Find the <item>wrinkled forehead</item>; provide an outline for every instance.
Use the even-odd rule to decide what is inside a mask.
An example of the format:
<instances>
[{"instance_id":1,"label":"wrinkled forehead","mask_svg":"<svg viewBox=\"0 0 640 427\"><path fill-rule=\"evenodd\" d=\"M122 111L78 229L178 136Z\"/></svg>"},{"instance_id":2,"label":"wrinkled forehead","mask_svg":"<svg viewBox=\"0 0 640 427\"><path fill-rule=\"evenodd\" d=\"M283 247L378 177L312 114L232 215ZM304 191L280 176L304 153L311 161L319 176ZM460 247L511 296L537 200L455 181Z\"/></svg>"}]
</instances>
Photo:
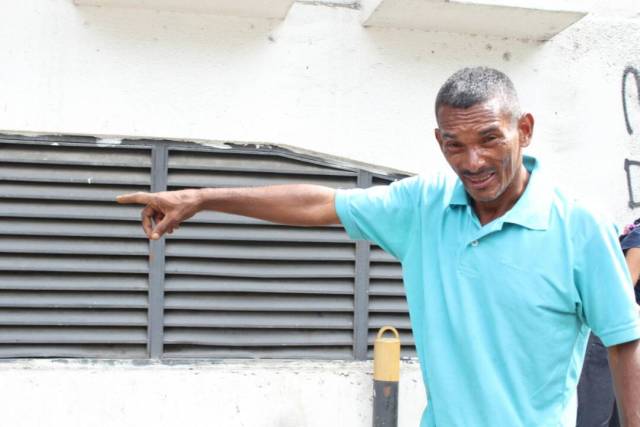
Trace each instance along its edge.
<instances>
[{"instance_id":1,"label":"wrinkled forehead","mask_svg":"<svg viewBox=\"0 0 640 427\"><path fill-rule=\"evenodd\" d=\"M441 131L480 130L497 127L510 127L512 115L499 99L492 99L484 102L479 103L467 108L457 108L447 105L443 105L439 108L437 116L438 125Z\"/></svg>"}]
</instances>

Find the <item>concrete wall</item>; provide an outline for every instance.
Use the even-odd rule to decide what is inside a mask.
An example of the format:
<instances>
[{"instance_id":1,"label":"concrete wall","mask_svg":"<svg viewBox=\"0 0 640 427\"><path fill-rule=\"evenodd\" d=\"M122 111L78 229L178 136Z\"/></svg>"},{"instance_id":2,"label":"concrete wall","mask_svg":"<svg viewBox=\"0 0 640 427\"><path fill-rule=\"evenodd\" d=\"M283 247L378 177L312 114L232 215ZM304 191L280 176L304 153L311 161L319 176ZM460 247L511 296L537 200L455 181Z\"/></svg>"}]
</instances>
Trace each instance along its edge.
<instances>
[{"instance_id":1,"label":"concrete wall","mask_svg":"<svg viewBox=\"0 0 640 427\"><path fill-rule=\"evenodd\" d=\"M439 85L455 70L465 65L482 64L498 67L511 75L520 91L523 104L538 119L532 151L544 156L563 184L579 196L593 199L621 222L638 214L627 211L627 193L623 163L625 157L639 158L640 115L637 101L632 103L631 118L639 129L634 136L627 133L622 112L621 78L627 65L640 68L640 6L633 0L597 3L592 14L547 43L409 30L365 28L360 25L361 12L347 3L295 2L284 21L240 18L106 7L79 7L62 0L26 0L0 3L4 24L0 29L0 130L51 132L280 143L416 172L427 172L444 167L434 141L432 104ZM629 83L630 100L637 90Z\"/></svg>"},{"instance_id":2,"label":"concrete wall","mask_svg":"<svg viewBox=\"0 0 640 427\"><path fill-rule=\"evenodd\" d=\"M510 74L519 89L524 107L533 112L537 120L532 152L541 156L562 185L582 198L593 200L621 224L640 214L627 208L628 194L623 159L640 159L640 107L633 77L622 90L624 68L640 69L640 7L635 0L604 2L579 23L547 42L393 29L364 28L360 25L361 11L348 2L297 1L283 21L100 7L78 7L64 0L23 0L0 3L0 127L1 131L218 140L282 144L415 172L428 172L445 167L433 137L433 100L440 84L459 67L478 64L494 66ZM0 365L2 424L14 426L59 425L69 426L118 425L323 426L370 426L370 364L301 362L293 364L256 361L192 366L41 362L4 363ZM401 426L416 426L425 399L416 364L408 364L403 371ZM623 95L629 100L628 116L633 132L626 129L622 105Z\"/></svg>"},{"instance_id":3,"label":"concrete wall","mask_svg":"<svg viewBox=\"0 0 640 427\"><path fill-rule=\"evenodd\" d=\"M0 425L15 427L105 427L173 427L178 426L201 427L370 427L372 423L372 364L368 362L286 362L265 361L184 364L176 365L145 363L62 360L48 361L0 362ZM399 427L414 427L418 425L424 402L424 393L417 362L406 362L401 368Z\"/></svg>"}]
</instances>

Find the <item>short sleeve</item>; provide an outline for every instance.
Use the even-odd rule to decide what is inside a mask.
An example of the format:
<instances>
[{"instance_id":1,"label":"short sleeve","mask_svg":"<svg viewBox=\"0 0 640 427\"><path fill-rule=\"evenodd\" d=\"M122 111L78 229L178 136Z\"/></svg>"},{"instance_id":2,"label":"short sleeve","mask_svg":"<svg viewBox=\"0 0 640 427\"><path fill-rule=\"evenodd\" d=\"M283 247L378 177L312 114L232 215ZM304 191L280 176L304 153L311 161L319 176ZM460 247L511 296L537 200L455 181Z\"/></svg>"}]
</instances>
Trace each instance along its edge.
<instances>
[{"instance_id":1,"label":"short sleeve","mask_svg":"<svg viewBox=\"0 0 640 427\"><path fill-rule=\"evenodd\" d=\"M335 202L337 214L350 237L357 240L368 240L378 245L398 259L403 259L410 236L415 232L420 196L423 186L420 176L416 176L397 181L387 186L377 186L366 189L337 190Z\"/></svg>"},{"instance_id":2,"label":"short sleeve","mask_svg":"<svg viewBox=\"0 0 640 427\"><path fill-rule=\"evenodd\" d=\"M592 228L593 233L583 241L583 245L577 248L575 271L576 284L580 296L583 316L586 323L603 342L607 346L619 344L640 338L640 320L629 273L613 225L595 223Z\"/></svg>"}]
</instances>

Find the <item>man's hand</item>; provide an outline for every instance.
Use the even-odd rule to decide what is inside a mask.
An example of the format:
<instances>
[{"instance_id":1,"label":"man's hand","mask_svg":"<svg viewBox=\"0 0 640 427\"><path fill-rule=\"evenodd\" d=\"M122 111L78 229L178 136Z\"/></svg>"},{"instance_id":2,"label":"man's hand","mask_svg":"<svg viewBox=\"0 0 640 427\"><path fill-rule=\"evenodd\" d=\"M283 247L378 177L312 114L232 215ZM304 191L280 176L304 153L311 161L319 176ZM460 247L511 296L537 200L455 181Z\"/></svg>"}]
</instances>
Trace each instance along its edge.
<instances>
[{"instance_id":1,"label":"man's hand","mask_svg":"<svg viewBox=\"0 0 640 427\"><path fill-rule=\"evenodd\" d=\"M117 197L116 201L121 204L135 204L146 205L141 213L143 229L148 238L154 240L160 239L164 233L171 233L178 228L181 223L194 215L201 209L202 200L199 190L190 189L186 190L154 193L141 192L122 195Z\"/></svg>"}]
</instances>

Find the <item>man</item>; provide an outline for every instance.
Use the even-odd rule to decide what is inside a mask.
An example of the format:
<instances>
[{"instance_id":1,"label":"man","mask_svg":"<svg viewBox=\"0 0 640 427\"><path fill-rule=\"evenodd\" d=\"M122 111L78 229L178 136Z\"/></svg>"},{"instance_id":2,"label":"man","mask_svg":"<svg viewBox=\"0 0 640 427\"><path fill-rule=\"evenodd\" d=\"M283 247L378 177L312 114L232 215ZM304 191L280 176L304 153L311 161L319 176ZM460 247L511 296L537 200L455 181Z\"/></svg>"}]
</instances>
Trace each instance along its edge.
<instances>
[{"instance_id":1,"label":"man","mask_svg":"<svg viewBox=\"0 0 640 427\"><path fill-rule=\"evenodd\" d=\"M521 113L515 89L505 74L486 67L459 70L442 85L436 100L436 141L456 176L441 175L430 178L414 177L372 189L336 190L307 184L243 189L208 189L120 196L118 202L146 204L142 212L143 229L150 238L157 239L203 208L293 225L310 226L342 223L351 237L373 241L401 260L414 337L429 401L420 426L575 426L575 390L590 327L600 336L609 349L620 409L626 426L640 426L640 323L628 282L630 278L612 228L549 184L536 159L523 156L522 150L530 144L534 125L533 115Z\"/></svg>"}]
</instances>

